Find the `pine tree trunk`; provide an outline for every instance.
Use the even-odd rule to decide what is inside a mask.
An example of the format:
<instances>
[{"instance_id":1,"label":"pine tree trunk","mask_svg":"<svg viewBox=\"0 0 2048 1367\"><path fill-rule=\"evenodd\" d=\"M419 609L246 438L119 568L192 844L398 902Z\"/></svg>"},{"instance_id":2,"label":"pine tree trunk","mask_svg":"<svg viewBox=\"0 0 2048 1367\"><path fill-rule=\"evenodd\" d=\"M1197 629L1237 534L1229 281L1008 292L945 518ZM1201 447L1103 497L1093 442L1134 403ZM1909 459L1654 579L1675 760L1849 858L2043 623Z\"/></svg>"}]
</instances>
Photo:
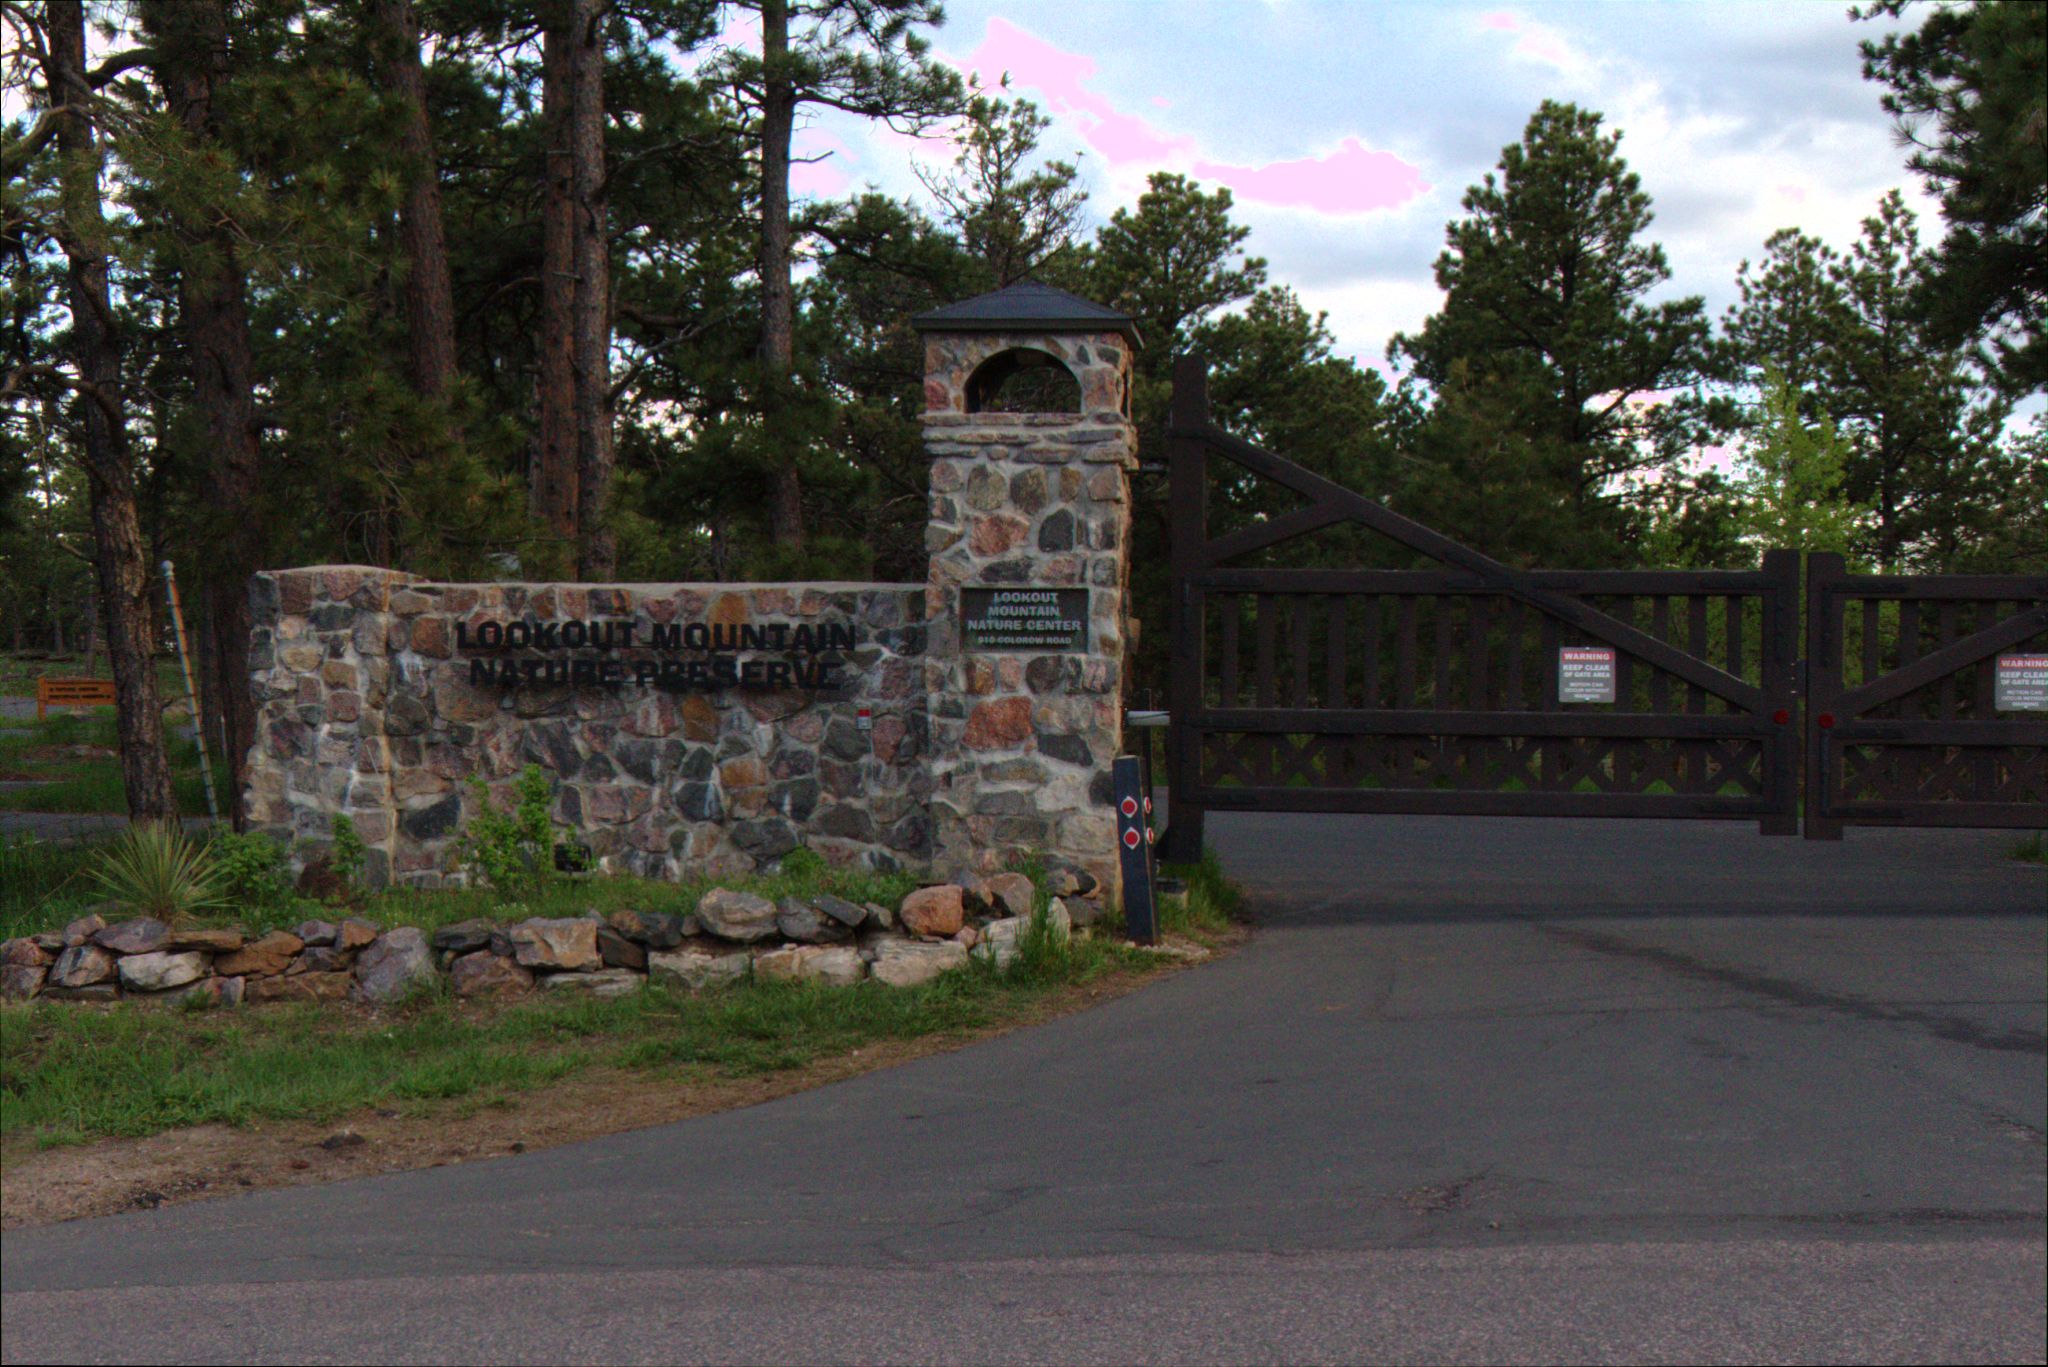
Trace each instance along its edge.
<instances>
[{"instance_id":1,"label":"pine tree trunk","mask_svg":"<svg viewBox=\"0 0 2048 1367\"><path fill-rule=\"evenodd\" d=\"M761 243L762 332L759 351L766 376L764 426L777 467L770 511L770 530L775 544L800 548L804 540L798 455L787 418L791 400L794 342L792 239L789 210L789 170L796 99L788 52L788 0L762 0L763 52Z\"/></svg>"},{"instance_id":2,"label":"pine tree trunk","mask_svg":"<svg viewBox=\"0 0 2048 1367\"><path fill-rule=\"evenodd\" d=\"M605 59L603 15L609 0L572 0L571 107L574 292L572 336L575 389L579 578L587 581L613 578L616 570L616 542L605 513L614 467L609 358L611 343L608 199L603 78Z\"/></svg>"},{"instance_id":3,"label":"pine tree trunk","mask_svg":"<svg viewBox=\"0 0 2048 1367\"><path fill-rule=\"evenodd\" d=\"M254 703L246 686L252 622L247 586L263 562L262 520L257 510L261 476L260 430L256 410L245 279L233 239L213 215L185 227L186 259L179 274L179 309L194 382L194 400L206 421L213 457L208 501L218 521L211 561L203 567L203 611L212 624L216 655L213 671L223 682L220 699L226 725L230 799L227 807L238 828L243 824L240 799L248 752L255 735ZM188 0L171 10L158 0L145 9L145 25L160 50L155 69L171 109L198 148L218 140L215 100L228 79L228 27L224 0Z\"/></svg>"},{"instance_id":4,"label":"pine tree trunk","mask_svg":"<svg viewBox=\"0 0 2048 1367\"><path fill-rule=\"evenodd\" d=\"M531 505L535 521L556 541L556 562L573 564L578 543L578 499L573 322L575 288L573 183L571 147L570 0L554 0L544 34L543 81L543 121L544 155L542 209L541 321L537 383L538 447L532 473Z\"/></svg>"},{"instance_id":5,"label":"pine tree trunk","mask_svg":"<svg viewBox=\"0 0 2048 1367\"><path fill-rule=\"evenodd\" d=\"M442 394L456 376L452 289L438 178L438 161L429 120L417 17L413 0L376 0L374 19L378 28L386 83L403 108L402 148L407 168L406 196L400 214L401 245L408 264L405 291L411 381L417 393L430 398Z\"/></svg>"},{"instance_id":6,"label":"pine tree trunk","mask_svg":"<svg viewBox=\"0 0 2048 1367\"><path fill-rule=\"evenodd\" d=\"M99 153L91 117L92 96L87 80L84 6L48 6L47 78L52 104L64 110L58 127L63 203L62 245L66 254L74 359L81 378L91 388L79 397L98 589L107 614L109 655L115 682L118 742L126 798L131 820L176 820L177 812L165 750L149 614L150 580L145 561L125 432L120 423L121 358L109 297L99 179Z\"/></svg>"}]
</instances>

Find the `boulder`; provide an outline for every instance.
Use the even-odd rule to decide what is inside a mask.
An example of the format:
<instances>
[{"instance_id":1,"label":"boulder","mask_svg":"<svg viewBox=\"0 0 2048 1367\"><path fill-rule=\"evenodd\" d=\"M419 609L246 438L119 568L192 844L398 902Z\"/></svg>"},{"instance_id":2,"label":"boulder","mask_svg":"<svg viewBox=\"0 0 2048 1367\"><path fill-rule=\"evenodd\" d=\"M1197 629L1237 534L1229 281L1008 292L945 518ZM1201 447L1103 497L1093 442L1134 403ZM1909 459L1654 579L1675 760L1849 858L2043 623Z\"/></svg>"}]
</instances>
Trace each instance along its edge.
<instances>
[{"instance_id":1,"label":"boulder","mask_svg":"<svg viewBox=\"0 0 2048 1367\"><path fill-rule=\"evenodd\" d=\"M489 921L481 918L472 918L441 927L434 932L431 938L431 945L437 951L450 954L465 955L490 947L494 927Z\"/></svg>"},{"instance_id":2,"label":"boulder","mask_svg":"<svg viewBox=\"0 0 2048 1367\"><path fill-rule=\"evenodd\" d=\"M850 946L790 945L762 953L755 958L754 971L757 977L771 980L820 982L830 986L851 986L867 977L867 965L859 951Z\"/></svg>"},{"instance_id":3,"label":"boulder","mask_svg":"<svg viewBox=\"0 0 2048 1367\"><path fill-rule=\"evenodd\" d=\"M851 938L852 931L835 918L827 915L811 902L801 899L784 899L778 904L777 929L784 938L801 943L812 944L843 941Z\"/></svg>"},{"instance_id":4,"label":"boulder","mask_svg":"<svg viewBox=\"0 0 2048 1367\"><path fill-rule=\"evenodd\" d=\"M270 976L284 973L305 944L297 935L281 930L275 930L244 946L238 951L221 956L215 963L215 972L223 975Z\"/></svg>"},{"instance_id":5,"label":"boulder","mask_svg":"<svg viewBox=\"0 0 2048 1367\"><path fill-rule=\"evenodd\" d=\"M97 931L93 937L95 943L118 954L126 955L152 953L164 948L170 937L169 927L154 918L143 917L122 922Z\"/></svg>"},{"instance_id":6,"label":"boulder","mask_svg":"<svg viewBox=\"0 0 2048 1367\"><path fill-rule=\"evenodd\" d=\"M751 955L745 950L710 953L692 948L670 952L656 952L649 955L649 978L656 985L675 986L694 992L742 979L748 975L752 965Z\"/></svg>"},{"instance_id":7,"label":"boulder","mask_svg":"<svg viewBox=\"0 0 2048 1367\"><path fill-rule=\"evenodd\" d=\"M583 971L597 968L601 962L597 939L597 923L583 918L544 919L535 918L513 925L508 932L514 957L521 966L557 972Z\"/></svg>"},{"instance_id":8,"label":"boulder","mask_svg":"<svg viewBox=\"0 0 2048 1367\"><path fill-rule=\"evenodd\" d=\"M372 923L359 918L349 918L338 925L334 948L344 951L359 951L371 944L378 936L380 930Z\"/></svg>"},{"instance_id":9,"label":"boulder","mask_svg":"<svg viewBox=\"0 0 2048 1367\"><path fill-rule=\"evenodd\" d=\"M246 980L240 977L216 977L206 977L177 992L169 994L166 999L182 1004L203 1004L210 1007L231 1007L240 1005L245 997Z\"/></svg>"},{"instance_id":10,"label":"boulder","mask_svg":"<svg viewBox=\"0 0 2048 1367\"><path fill-rule=\"evenodd\" d=\"M978 942L980 933L976 926L970 924L963 926L951 939L971 950Z\"/></svg>"},{"instance_id":11,"label":"boulder","mask_svg":"<svg viewBox=\"0 0 2048 1367\"><path fill-rule=\"evenodd\" d=\"M616 998L639 990L648 980L641 974L623 968L608 968L590 972L553 974L539 978L540 987L549 992L574 991L602 998Z\"/></svg>"},{"instance_id":12,"label":"boulder","mask_svg":"<svg viewBox=\"0 0 2048 1367\"><path fill-rule=\"evenodd\" d=\"M91 913L67 923L62 932L62 942L65 947L82 945L90 941L107 924L102 916L96 913Z\"/></svg>"},{"instance_id":13,"label":"boulder","mask_svg":"<svg viewBox=\"0 0 2048 1367\"><path fill-rule=\"evenodd\" d=\"M354 985L353 975L346 972L309 973L292 976L279 975L259 978L247 983L246 991L247 999L253 1002L284 1000L337 1001L345 999Z\"/></svg>"},{"instance_id":14,"label":"boulder","mask_svg":"<svg viewBox=\"0 0 2048 1367\"><path fill-rule=\"evenodd\" d=\"M1076 863L1063 859L1048 860L1046 872L1048 891L1055 896L1088 896L1097 890L1097 881L1093 875Z\"/></svg>"},{"instance_id":15,"label":"boulder","mask_svg":"<svg viewBox=\"0 0 2048 1367\"><path fill-rule=\"evenodd\" d=\"M1019 951L1019 941L1029 923L1025 917L1014 916L992 922L982 929L981 941L975 952L991 962L999 971L1008 969L1015 960Z\"/></svg>"},{"instance_id":16,"label":"boulder","mask_svg":"<svg viewBox=\"0 0 2048 1367\"><path fill-rule=\"evenodd\" d=\"M10 963L0 967L0 999L15 1001L25 1001L35 996L43 989L50 971L47 966L15 964Z\"/></svg>"},{"instance_id":17,"label":"boulder","mask_svg":"<svg viewBox=\"0 0 2048 1367\"><path fill-rule=\"evenodd\" d=\"M811 900L813 905L826 916L851 930L860 928L870 917L870 908L826 893Z\"/></svg>"},{"instance_id":18,"label":"boulder","mask_svg":"<svg viewBox=\"0 0 2048 1367\"><path fill-rule=\"evenodd\" d=\"M231 953L241 948L245 941L245 934L239 929L184 928L171 930L165 948L177 950L195 950L215 954Z\"/></svg>"},{"instance_id":19,"label":"boulder","mask_svg":"<svg viewBox=\"0 0 2048 1367\"><path fill-rule=\"evenodd\" d=\"M419 985L432 983L435 973L432 952L425 933L418 927L397 927L382 934L361 953L355 968L353 996L360 1001L386 1003L399 1000Z\"/></svg>"},{"instance_id":20,"label":"boulder","mask_svg":"<svg viewBox=\"0 0 2048 1367\"><path fill-rule=\"evenodd\" d=\"M650 949L664 950L676 948L685 934L682 917L669 913L640 911L635 909L624 909L613 912L606 920L611 929L626 940Z\"/></svg>"},{"instance_id":21,"label":"boulder","mask_svg":"<svg viewBox=\"0 0 2048 1367\"><path fill-rule=\"evenodd\" d=\"M852 986L867 977L868 967L858 951L848 946L807 946L799 951L798 977L802 980L820 982L830 986Z\"/></svg>"},{"instance_id":22,"label":"boulder","mask_svg":"<svg viewBox=\"0 0 2048 1367\"><path fill-rule=\"evenodd\" d=\"M107 981L114 976L116 956L92 944L82 944L61 951L50 971L48 981L51 987L79 988Z\"/></svg>"},{"instance_id":23,"label":"boulder","mask_svg":"<svg viewBox=\"0 0 2048 1367\"><path fill-rule=\"evenodd\" d=\"M777 933L777 909L774 903L759 895L728 889L715 889L703 895L695 914L708 933L722 939L743 942L757 941L769 938Z\"/></svg>"},{"instance_id":24,"label":"boulder","mask_svg":"<svg viewBox=\"0 0 2048 1367\"><path fill-rule=\"evenodd\" d=\"M1070 940L1074 922L1069 906L1063 899L1054 899L1049 903L1046 916L1055 943L1065 944Z\"/></svg>"},{"instance_id":25,"label":"boulder","mask_svg":"<svg viewBox=\"0 0 2048 1367\"><path fill-rule=\"evenodd\" d=\"M296 932L299 938L308 946L328 946L334 944L340 929L333 923L317 920L309 920L298 926Z\"/></svg>"},{"instance_id":26,"label":"boulder","mask_svg":"<svg viewBox=\"0 0 2048 1367\"><path fill-rule=\"evenodd\" d=\"M890 930L896 927L896 916L891 910L879 903L869 902L862 905L867 914L866 927L870 929Z\"/></svg>"},{"instance_id":27,"label":"boulder","mask_svg":"<svg viewBox=\"0 0 2048 1367\"><path fill-rule=\"evenodd\" d=\"M595 931L601 963L608 968L621 968L645 972L648 951L643 945L627 938L608 925L599 925Z\"/></svg>"},{"instance_id":28,"label":"boulder","mask_svg":"<svg viewBox=\"0 0 2048 1367\"><path fill-rule=\"evenodd\" d=\"M810 946L798 945L787 945L754 955L753 972L757 979L768 981L793 981L797 979L802 952Z\"/></svg>"},{"instance_id":29,"label":"boulder","mask_svg":"<svg viewBox=\"0 0 2048 1367\"><path fill-rule=\"evenodd\" d=\"M930 981L941 973L967 965L969 952L966 946L950 941L934 943L888 938L877 943L877 956L872 967L872 977L892 987L911 987Z\"/></svg>"},{"instance_id":30,"label":"boulder","mask_svg":"<svg viewBox=\"0 0 2048 1367\"><path fill-rule=\"evenodd\" d=\"M985 880L986 895L993 913L999 917L1027 917L1032 913L1036 890L1029 877L1021 873L1007 872L994 875Z\"/></svg>"},{"instance_id":31,"label":"boulder","mask_svg":"<svg viewBox=\"0 0 2048 1367\"><path fill-rule=\"evenodd\" d=\"M118 998L118 988L112 981L73 988L46 985L43 995L46 999L88 1001L110 1001Z\"/></svg>"},{"instance_id":32,"label":"boulder","mask_svg":"<svg viewBox=\"0 0 2048 1367\"><path fill-rule=\"evenodd\" d=\"M353 952L343 951L331 945L309 947L294 958L285 972L295 975L307 972L336 972L348 970L357 958Z\"/></svg>"},{"instance_id":33,"label":"boulder","mask_svg":"<svg viewBox=\"0 0 2048 1367\"><path fill-rule=\"evenodd\" d=\"M54 955L67 947L63 935L59 932L39 932L27 937L34 943L46 952Z\"/></svg>"},{"instance_id":34,"label":"boulder","mask_svg":"<svg viewBox=\"0 0 2048 1367\"><path fill-rule=\"evenodd\" d=\"M963 889L956 885L942 884L918 889L905 898L899 909L899 919L904 929L912 934L945 937L958 933L964 923L966 911L963 898Z\"/></svg>"},{"instance_id":35,"label":"boulder","mask_svg":"<svg viewBox=\"0 0 2048 1367\"><path fill-rule=\"evenodd\" d=\"M159 951L124 955L117 964L121 986L132 991L161 991L184 986L206 975L209 970L208 955L195 951L176 952Z\"/></svg>"},{"instance_id":36,"label":"boulder","mask_svg":"<svg viewBox=\"0 0 2048 1367\"><path fill-rule=\"evenodd\" d=\"M12 967L48 967L54 957L49 952L30 938L23 937L9 940L0 945L0 965Z\"/></svg>"},{"instance_id":37,"label":"boulder","mask_svg":"<svg viewBox=\"0 0 2048 1367\"><path fill-rule=\"evenodd\" d=\"M458 997L516 995L531 990L534 984L534 975L511 959L494 954L486 948L464 954L454 960L450 970L453 990Z\"/></svg>"}]
</instances>

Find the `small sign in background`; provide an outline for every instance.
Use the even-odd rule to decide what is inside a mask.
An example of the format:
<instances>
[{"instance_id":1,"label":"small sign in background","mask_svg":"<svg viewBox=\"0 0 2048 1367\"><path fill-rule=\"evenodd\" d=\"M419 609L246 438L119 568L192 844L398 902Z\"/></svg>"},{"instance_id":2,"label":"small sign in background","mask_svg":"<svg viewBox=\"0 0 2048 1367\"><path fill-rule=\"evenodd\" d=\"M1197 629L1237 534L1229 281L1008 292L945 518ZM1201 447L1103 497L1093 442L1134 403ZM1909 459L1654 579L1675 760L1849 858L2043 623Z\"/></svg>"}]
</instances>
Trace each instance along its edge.
<instances>
[{"instance_id":1,"label":"small sign in background","mask_svg":"<svg viewBox=\"0 0 2048 1367\"><path fill-rule=\"evenodd\" d=\"M2048 711L2048 654L2029 653L2025 654L2005 654L1997 657L1994 681L1994 707L2000 711Z\"/></svg>"},{"instance_id":2,"label":"small sign in background","mask_svg":"<svg viewBox=\"0 0 2048 1367\"><path fill-rule=\"evenodd\" d=\"M1616 650L1609 647L1566 646L1559 649L1558 676L1558 702L1563 703L1613 703L1615 699Z\"/></svg>"}]
</instances>

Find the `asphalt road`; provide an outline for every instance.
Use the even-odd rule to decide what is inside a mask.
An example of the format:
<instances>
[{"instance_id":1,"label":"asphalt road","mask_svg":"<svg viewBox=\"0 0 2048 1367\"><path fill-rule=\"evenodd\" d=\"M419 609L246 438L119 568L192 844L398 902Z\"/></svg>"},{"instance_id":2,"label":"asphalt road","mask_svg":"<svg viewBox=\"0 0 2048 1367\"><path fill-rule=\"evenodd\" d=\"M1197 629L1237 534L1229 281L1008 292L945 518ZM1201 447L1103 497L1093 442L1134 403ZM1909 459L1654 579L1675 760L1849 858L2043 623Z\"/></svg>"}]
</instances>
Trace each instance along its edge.
<instances>
[{"instance_id":1,"label":"asphalt road","mask_svg":"<svg viewBox=\"0 0 2048 1367\"><path fill-rule=\"evenodd\" d=\"M1840 845L1764 839L1737 825L1277 816L1213 818L1212 840L1255 894L1264 928L1243 952L1055 1024L748 1110L521 1157L12 1233L0 1253L5 1360L1162 1360L2040 1361L2044 1355L2044 1133L2048 1122L2048 871L2003 860L2010 835L1855 831Z\"/></svg>"}]
</instances>

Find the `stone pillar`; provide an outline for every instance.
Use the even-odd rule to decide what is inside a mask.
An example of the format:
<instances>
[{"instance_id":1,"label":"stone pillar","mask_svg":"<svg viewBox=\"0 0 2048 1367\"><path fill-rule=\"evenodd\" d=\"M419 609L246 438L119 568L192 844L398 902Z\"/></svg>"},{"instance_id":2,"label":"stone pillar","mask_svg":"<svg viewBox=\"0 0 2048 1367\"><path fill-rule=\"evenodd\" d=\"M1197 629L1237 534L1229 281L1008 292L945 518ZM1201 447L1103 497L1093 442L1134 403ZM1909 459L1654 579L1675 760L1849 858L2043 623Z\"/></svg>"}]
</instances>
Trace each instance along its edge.
<instances>
[{"instance_id":1,"label":"stone pillar","mask_svg":"<svg viewBox=\"0 0 2048 1367\"><path fill-rule=\"evenodd\" d=\"M931 730L935 872L948 877L999 870L1016 857L1041 850L1085 866L1112 894L1118 885L1109 766L1121 749L1130 512L1129 480L1138 449L1127 409L1134 333L1127 320L1064 295L1085 316L1048 322L1040 308L1030 327L974 326L944 315L1006 297L1007 291L919 318L926 335L925 439L930 465L927 689ZM968 649L962 629L963 588L1086 588L1089 600L1085 646L1065 655ZM987 412L1002 377L1021 365L1062 365L1080 385L1078 412Z\"/></svg>"}]
</instances>

